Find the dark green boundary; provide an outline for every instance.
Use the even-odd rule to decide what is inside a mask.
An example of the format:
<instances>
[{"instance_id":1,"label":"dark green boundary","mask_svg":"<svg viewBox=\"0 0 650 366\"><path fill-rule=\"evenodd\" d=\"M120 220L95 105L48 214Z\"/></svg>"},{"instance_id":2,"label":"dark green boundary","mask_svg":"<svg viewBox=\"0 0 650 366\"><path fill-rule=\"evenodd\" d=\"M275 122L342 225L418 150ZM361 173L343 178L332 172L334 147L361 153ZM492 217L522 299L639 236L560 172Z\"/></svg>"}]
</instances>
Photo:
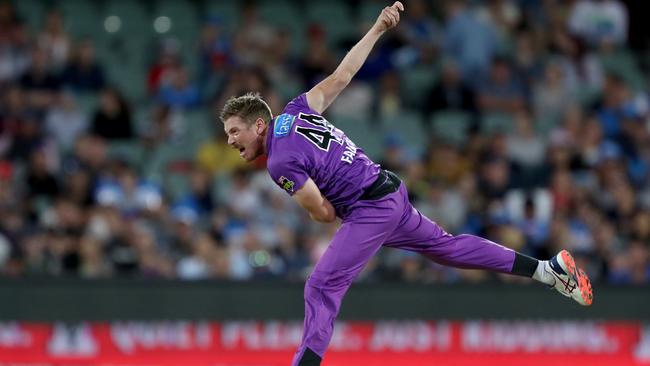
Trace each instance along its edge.
<instances>
[{"instance_id":1,"label":"dark green boundary","mask_svg":"<svg viewBox=\"0 0 650 366\"><path fill-rule=\"evenodd\" d=\"M0 284L0 320L54 321L111 320L203 320L258 319L299 320L303 317L303 285L299 283L269 282L241 282L137 280L24 279L18 280L1 279ZM650 287L619 287L595 286L595 304L587 309L540 285L479 284L475 285L416 285L396 283L392 284L354 284L344 301L340 319L370 320L377 319L577 319L631 319L650 320Z\"/></svg>"}]
</instances>

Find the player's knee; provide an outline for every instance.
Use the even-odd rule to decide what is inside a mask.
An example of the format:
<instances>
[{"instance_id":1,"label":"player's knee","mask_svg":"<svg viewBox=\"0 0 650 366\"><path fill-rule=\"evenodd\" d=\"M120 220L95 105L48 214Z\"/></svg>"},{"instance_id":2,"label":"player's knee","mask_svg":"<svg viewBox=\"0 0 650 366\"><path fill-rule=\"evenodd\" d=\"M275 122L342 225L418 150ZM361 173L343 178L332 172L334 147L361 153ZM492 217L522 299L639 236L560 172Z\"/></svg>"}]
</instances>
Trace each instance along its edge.
<instances>
[{"instance_id":1,"label":"player's knee","mask_svg":"<svg viewBox=\"0 0 650 366\"><path fill-rule=\"evenodd\" d=\"M326 278L324 278L324 276L313 273L313 274L309 276L305 284L305 294L308 291L318 290L324 287L326 283Z\"/></svg>"},{"instance_id":2,"label":"player's knee","mask_svg":"<svg viewBox=\"0 0 650 366\"><path fill-rule=\"evenodd\" d=\"M305 293L315 291L321 291L325 290L328 291L337 290L348 287L352 280L352 276L346 276L343 272L339 272L332 274L326 274L318 272L314 272L307 280L305 286Z\"/></svg>"}]
</instances>

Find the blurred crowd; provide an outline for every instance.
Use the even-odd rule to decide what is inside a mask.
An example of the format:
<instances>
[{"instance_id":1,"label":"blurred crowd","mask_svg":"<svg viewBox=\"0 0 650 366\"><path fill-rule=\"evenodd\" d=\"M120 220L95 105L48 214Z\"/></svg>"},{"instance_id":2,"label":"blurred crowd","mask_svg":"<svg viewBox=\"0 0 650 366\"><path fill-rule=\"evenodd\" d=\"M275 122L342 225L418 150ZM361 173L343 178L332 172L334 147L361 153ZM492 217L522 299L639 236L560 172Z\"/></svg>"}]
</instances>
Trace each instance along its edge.
<instances>
[{"instance_id":1,"label":"blurred crowd","mask_svg":"<svg viewBox=\"0 0 650 366\"><path fill-rule=\"evenodd\" d=\"M382 9L383 0L315 2L323 9L339 7L352 14L350 27L326 17L320 22L306 22L300 35L260 15L259 2L235 2L240 19L229 27L223 13L206 14L195 42L167 37L154 38L155 52L148 50L141 67L141 95L124 89L125 81L109 77L124 66L97 55L97 40L68 32L65 18L53 1L39 29L30 29L12 1L0 1L0 273L5 276L76 276L86 278L125 276L195 279L212 278L241 280L275 278L301 281L307 276L338 227L310 222L307 215L267 177L263 158L247 166L227 144L215 115L227 97L258 90L277 114L288 101L329 74L372 22L363 9ZM393 119L397 131L382 132L379 151L372 158L401 175L417 208L452 233L473 233L544 260L563 248L571 249L595 282L621 284L650 282L650 99L647 66L629 31L636 19L623 2L615 0L535 0L437 1L409 0L398 28L381 39L354 81L326 115L335 126L338 118L355 117L370 131L382 131L384 121ZM359 281L451 282L517 279L475 271L463 271L438 265L412 253L383 249L365 268ZM421 142L399 133L400 119L416 115ZM299 15L307 5L299 1L286 3ZM458 129L463 124L456 138L448 138L448 131Z\"/></svg>"}]
</instances>

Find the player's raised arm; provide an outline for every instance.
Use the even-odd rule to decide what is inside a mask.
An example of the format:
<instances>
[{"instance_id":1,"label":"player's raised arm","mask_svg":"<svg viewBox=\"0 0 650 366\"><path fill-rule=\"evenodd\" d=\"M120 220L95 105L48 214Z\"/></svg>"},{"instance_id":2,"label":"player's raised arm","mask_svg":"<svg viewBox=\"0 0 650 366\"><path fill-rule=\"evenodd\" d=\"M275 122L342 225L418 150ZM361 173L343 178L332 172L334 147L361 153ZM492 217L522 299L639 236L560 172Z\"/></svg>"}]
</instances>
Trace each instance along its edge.
<instances>
[{"instance_id":1,"label":"player's raised arm","mask_svg":"<svg viewBox=\"0 0 650 366\"><path fill-rule=\"evenodd\" d=\"M399 11L404 11L404 5L399 1L395 1L393 5L389 7L385 7L372 27L364 36L347 54L334 72L306 93L306 97L310 108L320 113L326 110L339 94L348 84L364 63L373 47L381 35L386 31L394 27L399 23L400 17Z\"/></svg>"}]
</instances>

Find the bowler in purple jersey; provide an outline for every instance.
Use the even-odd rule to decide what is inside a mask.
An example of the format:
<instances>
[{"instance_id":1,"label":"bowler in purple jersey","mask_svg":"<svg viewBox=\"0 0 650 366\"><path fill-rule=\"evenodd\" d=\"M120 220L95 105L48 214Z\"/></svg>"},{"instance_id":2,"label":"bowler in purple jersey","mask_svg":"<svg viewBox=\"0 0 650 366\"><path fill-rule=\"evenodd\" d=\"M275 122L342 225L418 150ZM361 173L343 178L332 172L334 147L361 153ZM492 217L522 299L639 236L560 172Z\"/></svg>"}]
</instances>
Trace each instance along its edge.
<instances>
[{"instance_id":1,"label":"bowler in purple jersey","mask_svg":"<svg viewBox=\"0 0 650 366\"><path fill-rule=\"evenodd\" d=\"M374 183L381 171L380 166L372 162L343 132L332 125L316 111L309 107L306 94L302 94L291 101L278 117L274 118L269 125L269 134L266 141L267 167L272 179L292 195L303 186L310 178L317 187L320 192L332 205L338 217L345 218L349 207L359 200L365 189ZM286 189L288 183L290 188Z\"/></svg>"},{"instance_id":2,"label":"bowler in purple jersey","mask_svg":"<svg viewBox=\"0 0 650 366\"><path fill-rule=\"evenodd\" d=\"M311 218L321 222L332 222L340 218L341 224L327 249L316 265L305 286L305 317L302 341L293 359L292 366L320 365L332 335L334 322L347 289L372 256L383 246L417 252L436 262L460 268L481 269L533 278L553 288L583 305L591 305L593 297L590 282L583 270L577 267L571 255L565 249L547 261L537 260L485 239L471 235L450 235L414 208L409 201L407 192L399 177L376 164L340 130L321 115L352 79L381 35L398 24L403 5L397 0L392 6L384 8L371 29L348 53L334 72L309 91L295 98L276 117L258 94L251 93L228 99L220 115L231 146L239 150L242 158L251 161L262 155L267 154L267 168L272 179L308 211Z\"/></svg>"}]
</instances>

